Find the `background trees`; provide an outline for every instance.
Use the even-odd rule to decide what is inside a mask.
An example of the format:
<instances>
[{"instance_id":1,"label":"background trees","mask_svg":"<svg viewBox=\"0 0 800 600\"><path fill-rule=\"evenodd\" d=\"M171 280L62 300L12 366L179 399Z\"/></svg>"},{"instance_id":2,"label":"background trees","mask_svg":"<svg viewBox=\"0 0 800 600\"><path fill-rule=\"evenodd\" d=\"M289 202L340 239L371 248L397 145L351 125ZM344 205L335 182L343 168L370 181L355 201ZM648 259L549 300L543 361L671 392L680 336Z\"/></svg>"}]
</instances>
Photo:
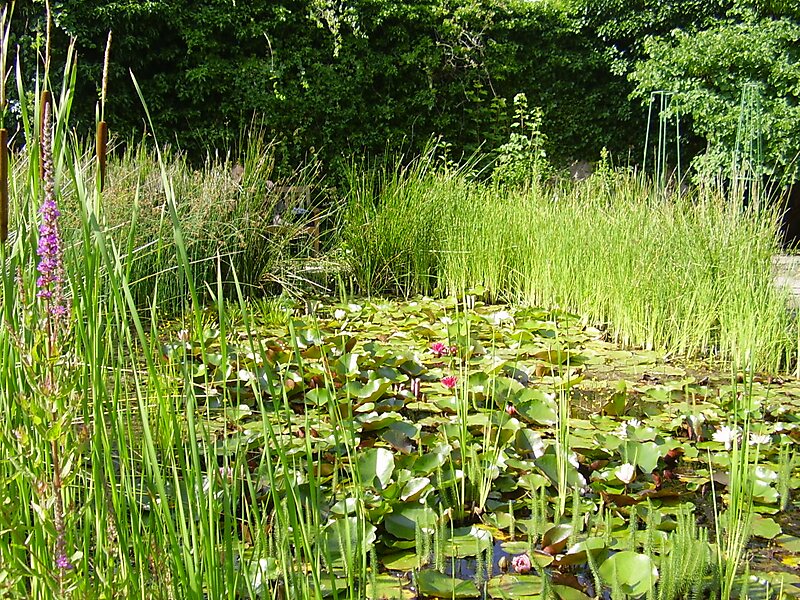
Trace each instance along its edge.
<instances>
[{"instance_id":1,"label":"background trees","mask_svg":"<svg viewBox=\"0 0 800 600\"><path fill-rule=\"evenodd\" d=\"M558 162L596 158L605 146L621 160L637 159L643 141L648 93L659 88L675 92L676 105L690 121L700 149L707 145L709 156L726 152L735 138L735 119L743 84L755 84L768 135L766 157L772 167L786 170L800 146L797 134L797 10L792 2L741 0L604 1L572 0L469 0L417 0L399 3L382 0L215 0L199 3L188 0L53 0L53 68L59 66L68 37L75 37L79 58L79 99L75 114L79 131L92 125L107 30L114 30L106 119L120 136L143 131L142 112L128 72L135 73L156 121L159 135L198 157L214 149L230 149L253 122L280 142L280 161L288 167L314 154L332 168L351 153L418 152L432 136L442 137L455 160L480 148L488 152L506 143L513 118L513 97L524 92L531 107L540 107L548 157ZM14 29L26 69L33 73L45 30L44 2L31 0L18 3Z\"/></svg>"}]
</instances>

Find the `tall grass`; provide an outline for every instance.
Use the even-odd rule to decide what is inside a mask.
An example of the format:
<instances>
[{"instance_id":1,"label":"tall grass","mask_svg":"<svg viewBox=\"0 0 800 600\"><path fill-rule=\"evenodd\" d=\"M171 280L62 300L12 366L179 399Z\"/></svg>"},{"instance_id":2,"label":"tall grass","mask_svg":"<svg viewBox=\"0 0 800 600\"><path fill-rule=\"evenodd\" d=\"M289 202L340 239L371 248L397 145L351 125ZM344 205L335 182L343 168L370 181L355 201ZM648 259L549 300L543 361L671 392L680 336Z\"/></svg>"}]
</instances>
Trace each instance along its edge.
<instances>
[{"instance_id":1,"label":"tall grass","mask_svg":"<svg viewBox=\"0 0 800 600\"><path fill-rule=\"evenodd\" d=\"M516 190L468 180L464 173L440 172L416 164L404 171L390 170L391 177L362 175L351 187L343 234L358 281L366 292L397 290L404 294L439 292L458 294L481 287L490 298L565 308L607 325L615 341L682 354L711 356L769 370L786 367L793 346L784 295L773 286L770 257L779 250L778 208L755 202L744 208L741 197L725 197L716 189L697 189L690 193L670 195L630 172L602 172L581 183L555 182Z\"/></svg>"},{"instance_id":2,"label":"tall grass","mask_svg":"<svg viewBox=\"0 0 800 600\"><path fill-rule=\"evenodd\" d=\"M0 405L4 417L0 438L0 596L32 598L74 597L208 598L268 596L322 598L324 588L334 588L333 597L355 597L366 576L366 559L351 558L366 536L365 507L357 492L354 518L332 525L324 520L319 480L313 467L321 461L309 443L292 454L285 443L293 413L285 397L273 389L272 404L258 390L255 411L263 421L240 436L260 442L252 453L219 451L236 441L226 429L226 413L239 405L235 395L222 394L219 408L199 400L196 387L210 384L209 373L199 375L189 357L196 350L208 361L208 313L200 296L204 289L219 336L215 359L226 365L235 355L228 344L229 320L224 297L234 297L249 333L237 341L254 357L267 355L245 305L246 287L264 275L260 255L234 264L232 249L222 244L258 233L265 218L262 206L231 193L230 204L215 208L217 185L234 188L218 163L196 174L158 151L109 164L105 188L101 190L90 148L83 148L69 134L66 119L73 101L70 62L63 91L52 103L52 159L52 183L42 183L39 145L50 118L38 122L40 93L21 105L27 143L25 153L11 155L10 242L0 245L2 316L0 323ZM70 308L63 332L55 339L47 302L37 296L40 207L47 188L60 206L65 293ZM162 301L171 300L186 311L182 343L161 337ZM257 164L245 163L242 187L266 182ZM333 566L344 562L347 591L335 592ZM338 451L352 454L352 434L337 441ZM191 205L187 190L208 192ZM154 273L154 285L144 286L145 274ZM238 217L230 221L200 209ZM172 347L173 360L165 360L165 352ZM255 180L246 180L249 166Z\"/></svg>"}]
</instances>

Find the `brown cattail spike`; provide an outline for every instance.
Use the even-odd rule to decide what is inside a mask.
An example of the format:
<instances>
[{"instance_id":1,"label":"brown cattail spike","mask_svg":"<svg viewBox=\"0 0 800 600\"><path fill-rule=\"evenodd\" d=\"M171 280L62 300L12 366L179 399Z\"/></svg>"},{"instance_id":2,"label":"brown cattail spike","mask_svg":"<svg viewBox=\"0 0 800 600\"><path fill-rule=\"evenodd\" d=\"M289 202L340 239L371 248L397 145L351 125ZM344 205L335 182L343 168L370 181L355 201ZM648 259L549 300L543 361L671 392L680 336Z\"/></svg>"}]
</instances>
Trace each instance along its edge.
<instances>
[{"instance_id":1,"label":"brown cattail spike","mask_svg":"<svg viewBox=\"0 0 800 600\"><path fill-rule=\"evenodd\" d=\"M106 121L101 121L97 123L96 138L96 147L98 166L99 190L103 192L106 173L107 145L108 139L108 129Z\"/></svg>"},{"instance_id":2,"label":"brown cattail spike","mask_svg":"<svg viewBox=\"0 0 800 600\"><path fill-rule=\"evenodd\" d=\"M0 129L0 243L4 243L8 237L9 214L8 193L8 131L5 129Z\"/></svg>"},{"instance_id":3,"label":"brown cattail spike","mask_svg":"<svg viewBox=\"0 0 800 600\"><path fill-rule=\"evenodd\" d=\"M45 126L45 118L47 107L51 106L52 98L50 90L42 90L40 98L40 118L39 122L40 126L39 130L40 132L40 139L43 134ZM40 178L44 179L44 157L42 153L41 141L40 144L40 159L39 163L40 173ZM50 110L51 114L52 110Z\"/></svg>"}]
</instances>

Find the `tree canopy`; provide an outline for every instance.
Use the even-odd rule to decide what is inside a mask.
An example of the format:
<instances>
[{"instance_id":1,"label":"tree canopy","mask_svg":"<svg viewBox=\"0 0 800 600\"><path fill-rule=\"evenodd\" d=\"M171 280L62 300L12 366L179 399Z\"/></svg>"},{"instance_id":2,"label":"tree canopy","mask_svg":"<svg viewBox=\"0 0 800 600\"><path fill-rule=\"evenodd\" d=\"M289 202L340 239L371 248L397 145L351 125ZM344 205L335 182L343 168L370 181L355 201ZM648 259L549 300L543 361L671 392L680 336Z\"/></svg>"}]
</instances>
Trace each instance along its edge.
<instances>
[{"instance_id":1,"label":"tree canopy","mask_svg":"<svg viewBox=\"0 0 800 600\"><path fill-rule=\"evenodd\" d=\"M117 135L142 134L143 112L129 73L135 74L154 118L159 139L173 142L195 156L234 146L251 125L279 142L279 160L290 166L314 155L331 166L353 153L418 152L433 136L441 139L456 159L480 149L489 152L508 142L514 117L513 98L524 93L530 106L539 108L547 155L557 161L597 158L604 147L617 156L637 156L645 138L646 102L653 90L675 91L676 108L689 118L694 134L707 143L707 156L727 153L734 142L742 88L755 86L765 132L765 158L774 169L789 169L798 150L798 10L792 2L756 0L598 0L415 0L400 3L383 0L215 0L199 3L188 0L52 0L51 80L56 81L69 39L75 38L79 70L74 113L77 129L87 131L94 122L107 32L113 30L106 119ZM28 77L40 71L46 28L45 6L42 0L18 2L12 32Z\"/></svg>"}]
</instances>

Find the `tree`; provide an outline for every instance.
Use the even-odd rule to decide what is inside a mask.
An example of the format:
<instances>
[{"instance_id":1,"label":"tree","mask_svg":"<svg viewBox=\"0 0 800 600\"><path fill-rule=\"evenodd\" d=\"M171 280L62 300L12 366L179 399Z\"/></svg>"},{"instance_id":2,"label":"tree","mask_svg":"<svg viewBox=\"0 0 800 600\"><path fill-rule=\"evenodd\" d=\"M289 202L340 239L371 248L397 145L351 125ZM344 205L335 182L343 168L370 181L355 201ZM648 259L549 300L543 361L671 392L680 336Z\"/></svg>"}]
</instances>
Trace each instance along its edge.
<instances>
[{"instance_id":1,"label":"tree","mask_svg":"<svg viewBox=\"0 0 800 600\"><path fill-rule=\"evenodd\" d=\"M631 78L636 84L634 95L647 100L653 90L674 91L672 108L690 117L694 131L707 141L706 151L695 159L695 165L702 174L730 174L736 145L751 144L753 135L760 135L763 149L763 172L783 181L797 179L797 160L800 149L800 24L793 19L745 8L733 12L726 19L695 33L675 30L667 36L647 39L645 43L646 59L639 62Z\"/></svg>"}]
</instances>

